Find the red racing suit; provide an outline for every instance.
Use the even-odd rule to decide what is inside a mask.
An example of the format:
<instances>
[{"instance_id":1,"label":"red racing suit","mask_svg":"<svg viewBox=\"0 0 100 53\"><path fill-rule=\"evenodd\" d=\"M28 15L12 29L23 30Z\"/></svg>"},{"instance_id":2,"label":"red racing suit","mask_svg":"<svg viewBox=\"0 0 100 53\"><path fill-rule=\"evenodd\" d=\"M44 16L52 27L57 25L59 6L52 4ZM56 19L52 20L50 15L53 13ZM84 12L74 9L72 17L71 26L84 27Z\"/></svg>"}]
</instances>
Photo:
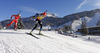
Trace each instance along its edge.
<instances>
[{"instance_id":1,"label":"red racing suit","mask_svg":"<svg viewBox=\"0 0 100 53\"><path fill-rule=\"evenodd\" d=\"M7 27L13 23L15 22L15 28L17 28L18 19L22 16L14 15L12 15L11 18L14 17L16 18L12 20L6 27Z\"/></svg>"}]
</instances>

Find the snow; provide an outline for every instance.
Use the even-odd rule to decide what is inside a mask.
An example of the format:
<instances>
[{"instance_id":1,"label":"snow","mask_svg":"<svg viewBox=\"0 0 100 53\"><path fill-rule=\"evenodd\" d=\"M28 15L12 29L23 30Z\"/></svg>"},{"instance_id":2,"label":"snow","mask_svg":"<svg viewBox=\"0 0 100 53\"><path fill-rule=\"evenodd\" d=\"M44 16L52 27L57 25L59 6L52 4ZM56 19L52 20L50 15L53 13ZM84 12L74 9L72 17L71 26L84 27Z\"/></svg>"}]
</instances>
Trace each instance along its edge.
<instances>
[{"instance_id":1,"label":"snow","mask_svg":"<svg viewBox=\"0 0 100 53\"><path fill-rule=\"evenodd\" d=\"M96 26L96 25L98 21L99 19L100 21L100 13L96 13L94 17L93 16L91 20L87 22L87 27Z\"/></svg>"},{"instance_id":2,"label":"snow","mask_svg":"<svg viewBox=\"0 0 100 53\"><path fill-rule=\"evenodd\" d=\"M92 18L86 17L82 18L82 22L84 19L85 18L88 23L89 22L90 22Z\"/></svg>"},{"instance_id":3,"label":"snow","mask_svg":"<svg viewBox=\"0 0 100 53\"><path fill-rule=\"evenodd\" d=\"M81 28L82 20L83 22L85 18L87 22L87 27L92 27L96 26L96 25L98 21L99 19L100 21L100 13L96 13L94 17L83 17L78 20L74 20L72 24L72 28L75 32L76 31Z\"/></svg>"},{"instance_id":4,"label":"snow","mask_svg":"<svg viewBox=\"0 0 100 53\"><path fill-rule=\"evenodd\" d=\"M51 26L49 25L41 27L44 29L51 29Z\"/></svg>"},{"instance_id":5,"label":"snow","mask_svg":"<svg viewBox=\"0 0 100 53\"><path fill-rule=\"evenodd\" d=\"M63 27L67 25L68 26L70 26L72 22L71 21L69 22L64 24L56 28L58 28L58 29Z\"/></svg>"},{"instance_id":6,"label":"snow","mask_svg":"<svg viewBox=\"0 0 100 53\"><path fill-rule=\"evenodd\" d=\"M83 22L85 18L87 22L87 28L89 24L89 28L91 23L90 24L91 19L93 22L92 18L86 17L82 17L84 18L80 18L79 20L74 20L72 24L72 28L75 32L76 31L81 28L82 20ZM93 25L94 25L94 24L93 23Z\"/></svg>"},{"instance_id":7,"label":"snow","mask_svg":"<svg viewBox=\"0 0 100 53\"><path fill-rule=\"evenodd\" d=\"M20 30L16 31L12 30L0 30L0 53L100 53L100 43L98 43L98 44L94 42L88 41L78 38L74 38L69 36L65 36L60 34L55 33L55 31L43 31L41 32L47 36L43 36L37 35L35 34L39 32L36 30L33 32L34 35L40 39L37 39L31 36L26 34L26 32L30 32L30 30Z\"/></svg>"},{"instance_id":8,"label":"snow","mask_svg":"<svg viewBox=\"0 0 100 53\"><path fill-rule=\"evenodd\" d=\"M72 24L72 28L74 31L78 31L76 30L81 28L82 21L80 20L74 20Z\"/></svg>"},{"instance_id":9,"label":"snow","mask_svg":"<svg viewBox=\"0 0 100 53\"><path fill-rule=\"evenodd\" d=\"M49 17L57 17L55 15L51 13L47 13L46 16Z\"/></svg>"},{"instance_id":10,"label":"snow","mask_svg":"<svg viewBox=\"0 0 100 53\"><path fill-rule=\"evenodd\" d=\"M76 31L81 28L82 20L83 22L85 18L87 22L87 25L90 25L90 22L92 18L86 17L82 17L84 18L80 18L79 20L74 20L72 24L72 28L75 32Z\"/></svg>"},{"instance_id":11,"label":"snow","mask_svg":"<svg viewBox=\"0 0 100 53\"><path fill-rule=\"evenodd\" d=\"M87 41L91 41L96 43L100 43L100 36L98 35L89 35L85 36L81 36L78 38L80 38ZM91 39L88 39L89 38Z\"/></svg>"}]
</instances>

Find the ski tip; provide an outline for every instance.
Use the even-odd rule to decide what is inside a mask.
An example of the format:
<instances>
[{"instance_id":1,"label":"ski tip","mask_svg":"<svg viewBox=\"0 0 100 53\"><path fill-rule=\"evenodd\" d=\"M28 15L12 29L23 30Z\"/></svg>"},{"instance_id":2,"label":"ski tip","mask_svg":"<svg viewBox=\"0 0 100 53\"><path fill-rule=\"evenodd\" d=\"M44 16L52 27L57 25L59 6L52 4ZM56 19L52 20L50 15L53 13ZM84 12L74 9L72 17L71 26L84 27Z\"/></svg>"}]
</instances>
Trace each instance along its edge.
<instances>
[{"instance_id":1,"label":"ski tip","mask_svg":"<svg viewBox=\"0 0 100 53\"><path fill-rule=\"evenodd\" d=\"M39 39L38 37L37 39Z\"/></svg>"},{"instance_id":2,"label":"ski tip","mask_svg":"<svg viewBox=\"0 0 100 53\"><path fill-rule=\"evenodd\" d=\"M30 35L35 38L38 39L39 39L39 38L30 33L26 32L26 34Z\"/></svg>"}]
</instances>

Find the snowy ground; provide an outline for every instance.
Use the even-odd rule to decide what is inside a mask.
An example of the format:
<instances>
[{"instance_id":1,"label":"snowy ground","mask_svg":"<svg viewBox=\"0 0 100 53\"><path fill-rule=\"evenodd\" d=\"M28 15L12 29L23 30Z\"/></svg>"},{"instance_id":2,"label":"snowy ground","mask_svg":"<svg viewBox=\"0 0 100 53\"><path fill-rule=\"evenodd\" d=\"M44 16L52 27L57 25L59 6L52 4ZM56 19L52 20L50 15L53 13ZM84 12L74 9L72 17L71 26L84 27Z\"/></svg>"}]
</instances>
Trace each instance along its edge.
<instances>
[{"instance_id":1,"label":"snowy ground","mask_svg":"<svg viewBox=\"0 0 100 53\"><path fill-rule=\"evenodd\" d=\"M100 45L100 35L88 35L86 36L82 36L78 37L86 41L91 41L92 42L99 43Z\"/></svg>"},{"instance_id":2,"label":"snowy ground","mask_svg":"<svg viewBox=\"0 0 100 53\"><path fill-rule=\"evenodd\" d=\"M97 43L85 40L79 38L75 38L68 36L61 35L56 33L53 31L43 31L41 32L47 36L42 36L34 34L39 32L36 30L36 32L35 30L33 34L40 39L37 39L29 35L28 35L24 33L31 31L29 30L20 30L16 31L12 30L1 30L0 33L0 53L100 53L100 43Z\"/></svg>"}]
</instances>

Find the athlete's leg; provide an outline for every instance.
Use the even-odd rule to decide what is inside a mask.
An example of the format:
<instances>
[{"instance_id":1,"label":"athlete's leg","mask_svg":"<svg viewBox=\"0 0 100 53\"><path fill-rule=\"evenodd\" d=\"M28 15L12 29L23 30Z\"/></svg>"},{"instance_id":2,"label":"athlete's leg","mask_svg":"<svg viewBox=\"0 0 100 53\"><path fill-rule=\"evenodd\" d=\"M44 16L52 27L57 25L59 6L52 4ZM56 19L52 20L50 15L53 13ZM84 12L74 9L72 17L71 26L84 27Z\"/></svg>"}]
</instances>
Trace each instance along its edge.
<instances>
[{"instance_id":1,"label":"athlete's leg","mask_svg":"<svg viewBox=\"0 0 100 53\"><path fill-rule=\"evenodd\" d=\"M18 20L15 20L15 31L17 27Z\"/></svg>"},{"instance_id":2,"label":"athlete's leg","mask_svg":"<svg viewBox=\"0 0 100 53\"><path fill-rule=\"evenodd\" d=\"M40 28L39 33L40 35L42 28L42 23L43 22L39 21Z\"/></svg>"},{"instance_id":3,"label":"athlete's leg","mask_svg":"<svg viewBox=\"0 0 100 53\"><path fill-rule=\"evenodd\" d=\"M6 27L7 27L13 23L14 22L16 21L14 19L13 21L9 23Z\"/></svg>"},{"instance_id":4,"label":"athlete's leg","mask_svg":"<svg viewBox=\"0 0 100 53\"><path fill-rule=\"evenodd\" d=\"M36 29L38 24L38 21L36 19L35 25L31 31L30 33Z\"/></svg>"}]
</instances>

